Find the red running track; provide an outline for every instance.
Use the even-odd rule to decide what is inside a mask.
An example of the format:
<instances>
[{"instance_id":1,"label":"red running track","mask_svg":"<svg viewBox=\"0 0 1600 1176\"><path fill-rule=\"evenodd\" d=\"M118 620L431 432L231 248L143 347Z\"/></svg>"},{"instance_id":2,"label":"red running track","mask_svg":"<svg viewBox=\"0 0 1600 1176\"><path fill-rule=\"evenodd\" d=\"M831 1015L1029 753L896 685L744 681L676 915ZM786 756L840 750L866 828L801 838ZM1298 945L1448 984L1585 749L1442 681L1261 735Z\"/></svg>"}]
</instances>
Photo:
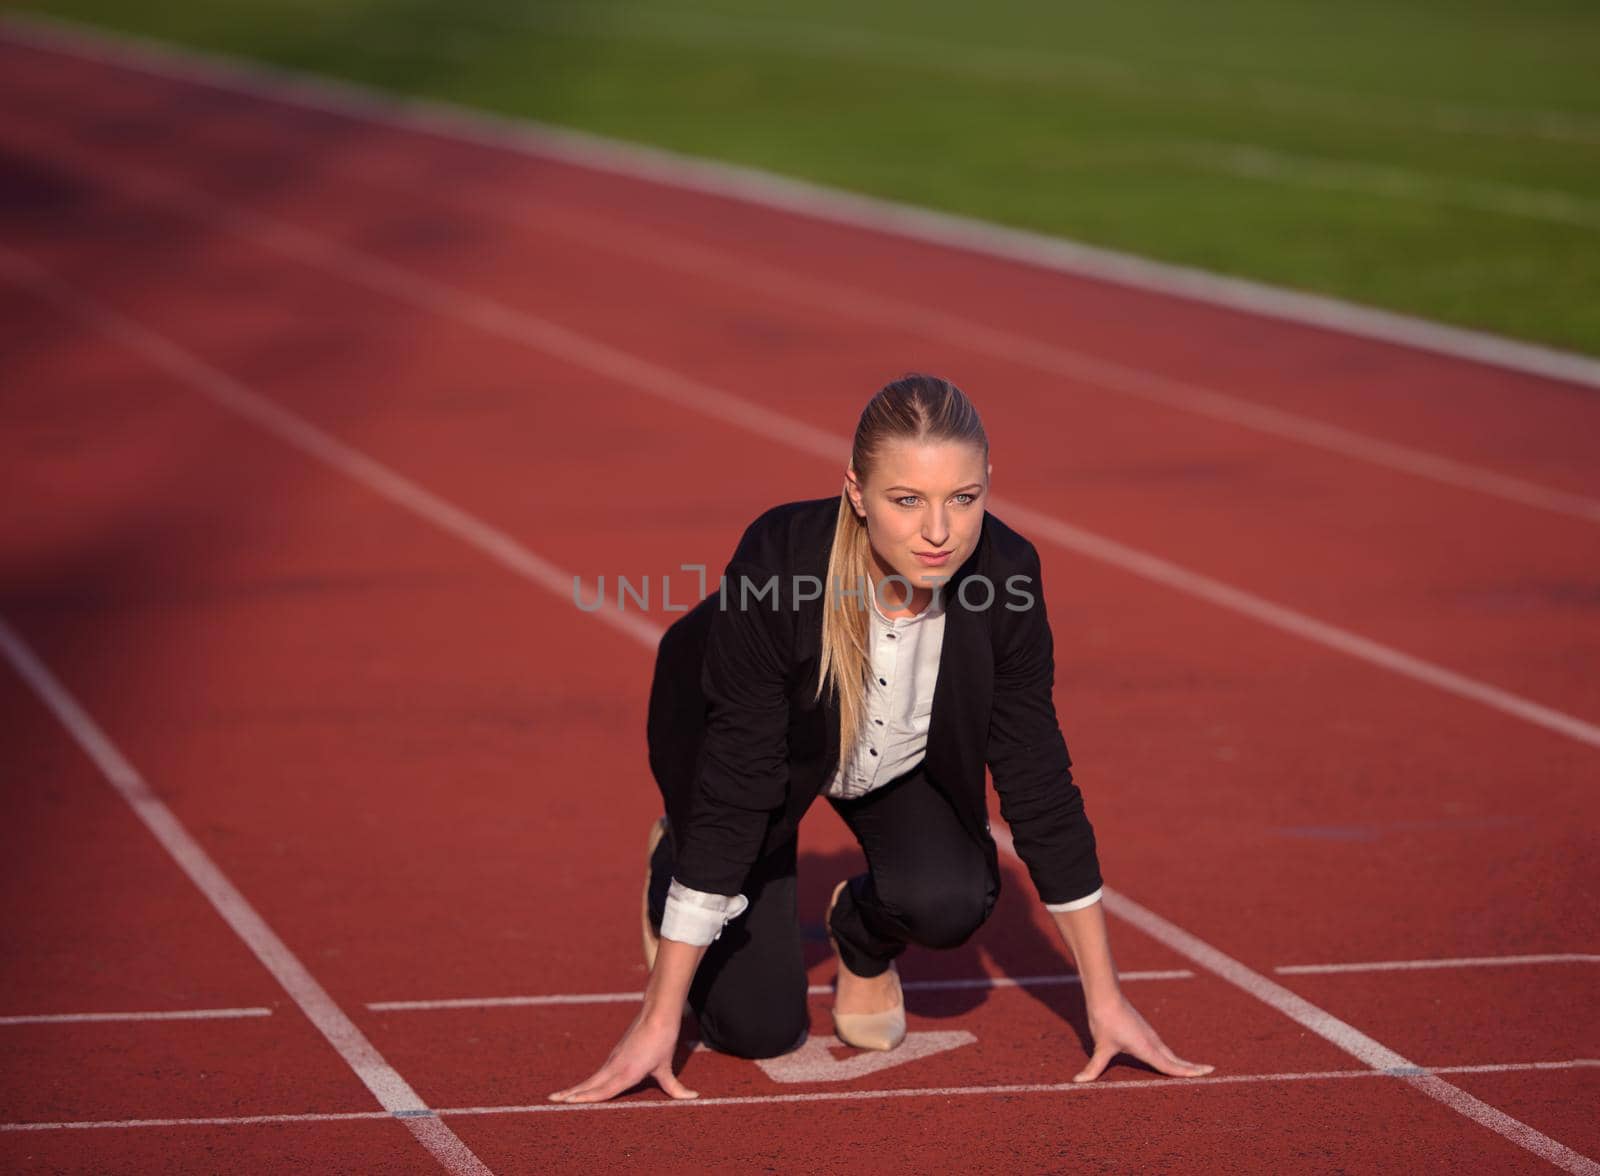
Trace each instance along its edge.
<instances>
[{"instance_id":1,"label":"red running track","mask_svg":"<svg viewBox=\"0 0 1600 1176\"><path fill-rule=\"evenodd\" d=\"M0 619L38 671L4 677L8 798L0 1154L7 1169L44 1171L733 1169L836 1170L1596 1170L1594 815L1596 592L1599 406L1595 390L1273 321L691 190L8 41L2 45L6 213L0 228L6 499L0 542ZM551 1108L543 1095L589 1072L631 1015L627 1000L506 1000L636 992L643 978L632 914L652 799L641 730L651 642L666 613L578 614L569 603L571 574L671 578L678 601L695 594L685 562L720 566L744 522L770 502L833 492L854 412L882 379L913 366L950 374L979 400L995 446L997 511L1040 542L1058 645L1058 705L1102 841L1118 959L1132 996L1182 1054L1217 1064L1213 1080L1175 1084L1121 1063L1091 1089L1061 1089L1084 1057L1083 1016L1062 957L1017 867L995 918L966 949L907 957L908 982L998 979L999 986L913 989L912 1030L972 1038L871 1074L779 1074L715 1054L688 1055L684 1075L705 1101L671 1106L650 1089L600 1109ZM77 736L102 731L291 960L267 966L203 894L40 698L41 670L81 707ZM808 826L802 881L808 919L857 852L825 813ZM19 1022L26 1017L199 1011L207 1018ZM1282 973L1277 968L1406 961L1442 966ZM820 934L811 946L814 984L831 979Z\"/></svg>"}]
</instances>

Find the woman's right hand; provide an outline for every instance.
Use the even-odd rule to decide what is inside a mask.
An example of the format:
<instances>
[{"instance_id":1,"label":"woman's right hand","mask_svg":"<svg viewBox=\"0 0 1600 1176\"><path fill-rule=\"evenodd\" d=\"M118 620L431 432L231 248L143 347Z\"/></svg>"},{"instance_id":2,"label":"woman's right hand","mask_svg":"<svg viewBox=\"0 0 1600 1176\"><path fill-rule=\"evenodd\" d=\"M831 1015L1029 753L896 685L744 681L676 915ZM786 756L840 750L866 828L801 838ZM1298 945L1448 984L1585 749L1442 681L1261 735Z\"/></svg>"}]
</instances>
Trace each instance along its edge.
<instances>
[{"instance_id":1,"label":"woman's right hand","mask_svg":"<svg viewBox=\"0 0 1600 1176\"><path fill-rule=\"evenodd\" d=\"M691 1099L699 1097L679 1081L672 1069L673 1057L679 1035L680 1021L676 1016L665 1018L641 1011L600 1069L584 1082L549 1095L551 1102L587 1103L605 1101L641 1082L645 1077L653 1077L667 1094L676 1099Z\"/></svg>"},{"instance_id":2,"label":"woman's right hand","mask_svg":"<svg viewBox=\"0 0 1600 1176\"><path fill-rule=\"evenodd\" d=\"M671 1069L689 986L706 948L664 938L660 939L655 964L644 993L642 1009L600 1069L586 1081L550 1095L551 1101L581 1103L604 1101L648 1078L653 1076L667 1094L676 1099L693 1099L699 1096L682 1084Z\"/></svg>"}]
</instances>

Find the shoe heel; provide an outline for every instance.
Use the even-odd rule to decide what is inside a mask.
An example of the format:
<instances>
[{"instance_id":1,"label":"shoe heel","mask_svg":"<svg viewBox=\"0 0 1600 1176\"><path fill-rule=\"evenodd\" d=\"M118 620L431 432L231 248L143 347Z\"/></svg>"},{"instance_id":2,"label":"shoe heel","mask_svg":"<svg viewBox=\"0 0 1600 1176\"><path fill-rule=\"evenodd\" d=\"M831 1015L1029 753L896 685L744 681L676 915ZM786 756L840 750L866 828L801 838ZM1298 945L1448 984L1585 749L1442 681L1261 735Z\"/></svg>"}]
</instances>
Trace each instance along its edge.
<instances>
[{"instance_id":1,"label":"shoe heel","mask_svg":"<svg viewBox=\"0 0 1600 1176\"><path fill-rule=\"evenodd\" d=\"M861 1049L884 1051L895 1049L904 1040L907 1031L903 992L900 987L897 971L891 962L890 971L895 977L895 984L899 998L898 1007L872 1014L848 1014L830 1010L835 1029L835 1036L843 1043ZM824 926L840 972L846 969L831 930L831 918L841 892L848 883L848 879L835 887L825 915Z\"/></svg>"}]
</instances>

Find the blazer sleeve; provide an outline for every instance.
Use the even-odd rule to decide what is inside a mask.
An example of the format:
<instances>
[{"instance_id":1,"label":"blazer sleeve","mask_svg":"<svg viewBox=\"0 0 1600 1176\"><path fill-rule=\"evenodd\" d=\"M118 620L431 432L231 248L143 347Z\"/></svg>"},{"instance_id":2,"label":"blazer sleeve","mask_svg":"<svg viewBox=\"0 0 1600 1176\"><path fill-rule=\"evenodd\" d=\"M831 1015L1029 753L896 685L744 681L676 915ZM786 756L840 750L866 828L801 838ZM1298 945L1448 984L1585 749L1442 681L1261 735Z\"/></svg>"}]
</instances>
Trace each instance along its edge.
<instances>
[{"instance_id":1,"label":"blazer sleeve","mask_svg":"<svg viewBox=\"0 0 1600 1176\"><path fill-rule=\"evenodd\" d=\"M1008 614L1012 624L996 628L1007 632L1002 646L996 646L995 683L986 757L999 798L1003 816L1011 828L1014 844L1044 903L1065 903L1088 896L1102 885L1093 829L1087 817L1081 792L1071 778L1070 759L1053 703L1054 670L1053 639L1047 615L1037 550L1029 543L1020 574L1029 577L1026 587L1033 597L1032 605Z\"/></svg>"},{"instance_id":2,"label":"blazer sleeve","mask_svg":"<svg viewBox=\"0 0 1600 1176\"><path fill-rule=\"evenodd\" d=\"M706 702L706 725L685 829L674 830L676 857L673 876L686 887L712 894L739 894L760 851L771 817L786 804L788 785L788 682L792 651L792 619L781 593L757 598L754 593L778 579L775 574L736 558L726 568L723 604L710 622L700 682Z\"/></svg>"}]
</instances>

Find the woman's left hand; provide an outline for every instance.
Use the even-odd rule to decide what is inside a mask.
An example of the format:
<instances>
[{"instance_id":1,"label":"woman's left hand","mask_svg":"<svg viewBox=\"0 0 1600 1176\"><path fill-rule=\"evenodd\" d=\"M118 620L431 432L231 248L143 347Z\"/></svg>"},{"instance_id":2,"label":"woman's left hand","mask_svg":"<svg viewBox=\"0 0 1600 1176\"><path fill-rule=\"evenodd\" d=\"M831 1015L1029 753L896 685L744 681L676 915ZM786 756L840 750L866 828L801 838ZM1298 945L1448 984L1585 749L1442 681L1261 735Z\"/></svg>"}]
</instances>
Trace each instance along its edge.
<instances>
[{"instance_id":1,"label":"woman's left hand","mask_svg":"<svg viewBox=\"0 0 1600 1176\"><path fill-rule=\"evenodd\" d=\"M1081 1083L1095 1080L1118 1053L1125 1053L1151 1066L1163 1074L1178 1077L1197 1077L1213 1072L1213 1065L1191 1063L1180 1058L1169 1049L1148 1023L1119 992L1104 1008L1089 1010L1089 1026L1095 1045L1091 1060L1072 1080Z\"/></svg>"}]
</instances>

